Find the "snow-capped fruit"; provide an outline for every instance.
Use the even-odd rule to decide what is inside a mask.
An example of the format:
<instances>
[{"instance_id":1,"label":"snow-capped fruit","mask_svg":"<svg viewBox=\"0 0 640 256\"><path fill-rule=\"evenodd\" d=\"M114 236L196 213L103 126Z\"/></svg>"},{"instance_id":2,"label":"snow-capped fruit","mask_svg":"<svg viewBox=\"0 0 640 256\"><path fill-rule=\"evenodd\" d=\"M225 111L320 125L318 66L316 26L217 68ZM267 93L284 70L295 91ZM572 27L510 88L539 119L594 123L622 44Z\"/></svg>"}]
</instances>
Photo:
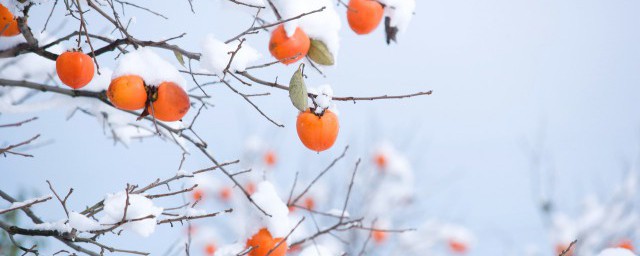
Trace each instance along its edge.
<instances>
[{"instance_id":1,"label":"snow-capped fruit","mask_svg":"<svg viewBox=\"0 0 640 256\"><path fill-rule=\"evenodd\" d=\"M188 112L190 105L189 97L183 88L172 82L164 82L157 86L157 91L152 94L151 104L147 107L147 111L158 120L170 122L181 120L184 115Z\"/></svg>"},{"instance_id":2,"label":"snow-capped fruit","mask_svg":"<svg viewBox=\"0 0 640 256\"><path fill-rule=\"evenodd\" d=\"M21 33L19 29L17 21L11 12L4 5L0 4L0 31L2 31L1 36L15 36Z\"/></svg>"},{"instance_id":3,"label":"snow-capped fruit","mask_svg":"<svg viewBox=\"0 0 640 256\"><path fill-rule=\"evenodd\" d=\"M310 46L310 40L306 33L298 27L292 36L288 37L283 25L279 25L272 33L269 44L269 48L271 55L284 64L291 64L303 58L308 53Z\"/></svg>"},{"instance_id":4,"label":"snow-capped fruit","mask_svg":"<svg viewBox=\"0 0 640 256\"><path fill-rule=\"evenodd\" d=\"M310 43L310 47L307 55L310 59L316 63L327 66L331 66L335 63L333 55L328 49L325 43L319 40L311 39Z\"/></svg>"},{"instance_id":5,"label":"snow-capped fruit","mask_svg":"<svg viewBox=\"0 0 640 256\"><path fill-rule=\"evenodd\" d=\"M147 100L147 93L145 89L144 81L141 77L134 75L126 75L124 76L118 77L112 80L107 91L107 96L113 105L120 109L133 111L134 110L138 110L144 108Z\"/></svg>"},{"instance_id":6,"label":"snow-capped fruit","mask_svg":"<svg viewBox=\"0 0 640 256\"><path fill-rule=\"evenodd\" d=\"M313 113L309 110L300 113L297 118L296 126L298 135L303 144L308 148L314 151L320 152L330 148L335 143L339 129L339 124L337 116L329 110L325 110L323 114L319 116Z\"/></svg>"},{"instance_id":7,"label":"snow-capped fruit","mask_svg":"<svg viewBox=\"0 0 640 256\"><path fill-rule=\"evenodd\" d=\"M266 228L262 228L259 232L255 234L248 240L246 244L247 248L251 247L255 248L249 252L248 256L265 256L268 254L271 256L285 256L287 249L287 245L286 241L283 241L283 238L273 238L270 232Z\"/></svg>"},{"instance_id":8,"label":"snow-capped fruit","mask_svg":"<svg viewBox=\"0 0 640 256\"><path fill-rule=\"evenodd\" d=\"M59 55L56 61L56 71L61 81L68 86L74 89L78 89L83 87L91 81L94 75L94 64L92 58L88 56L88 55L78 51L68 51Z\"/></svg>"},{"instance_id":9,"label":"snow-capped fruit","mask_svg":"<svg viewBox=\"0 0 640 256\"><path fill-rule=\"evenodd\" d=\"M308 108L308 95L306 85L304 81L303 72L304 64L302 63L294 74L291 78L289 85L289 96L293 105L299 110L305 112Z\"/></svg>"},{"instance_id":10,"label":"snow-capped fruit","mask_svg":"<svg viewBox=\"0 0 640 256\"><path fill-rule=\"evenodd\" d=\"M347 12L347 17L349 25L354 32L361 35L371 33L380 23L382 19L384 12L383 6L377 1L373 0L350 0L348 5Z\"/></svg>"}]
</instances>

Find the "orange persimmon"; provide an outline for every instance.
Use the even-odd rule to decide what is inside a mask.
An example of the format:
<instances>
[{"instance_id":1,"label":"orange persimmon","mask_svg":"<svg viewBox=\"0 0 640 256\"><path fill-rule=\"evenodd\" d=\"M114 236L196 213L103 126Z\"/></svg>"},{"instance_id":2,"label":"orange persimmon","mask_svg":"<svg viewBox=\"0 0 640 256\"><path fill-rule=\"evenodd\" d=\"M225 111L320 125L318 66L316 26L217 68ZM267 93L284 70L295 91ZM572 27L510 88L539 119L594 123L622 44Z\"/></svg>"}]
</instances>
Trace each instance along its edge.
<instances>
[{"instance_id":1,"label":"orange persimmon","mask_svg":"<svg viewBox=\"0 0 640 256\"><path fill-rule=\"evenodd\" d=\"M142 78L135 75L124 75L116 78L112 80L107 91L107 96L112 104L118 108L132 111L144 108L147 100L147 92Z\"/></svg>"},{"instance_id":2,"label":"orange persimmon","mask_svg":"<svg viewBox=\"0 0 640 256\"><path fill-rule=\"evenodd\" d=\"M294 63L306 56L310 47L310 39L303 30L298 27L292 36L288 37L283 25L279 25L272 33L269 46L270 53L278 60L284 64L289 64Z\"/></svg>"},{"instance_id":3,"label":"orange persimmon","mask_svg":"<svg viewBox=\"0 0 640 256\"><path fill-rule=\"evenodd\" d=\"M147 111L158 120L170 122L180 120L188 112L190 105L189 97L183 88L172 82L163 82L156 88L156 92L152 96L152 103L147 107Z\"/></svg>"},{"instance_id":4,"label":"orange persimmon","mask_svg":"<svg viewBox=\"0 0 640 256\"><path fill-rule=\"evenodd\" d=\"M21 33L19 29L17 21L12 13L5 6L0 4L0 31L2 31L1 37L2 36L15 36Z\"/></svg>"},{"instance_id":5,"label":"orange persimmon","mask_svg":"<svg viewBox=\"0 0 640 256\"><path fill-rule=\"evenodd\" d=\"M249 252L248 256L266 256L267 254L271 256L282 256L286 255L287 245L286 241L283 241L283 238L273 238L270 232L266 228L262 228L259 232L253 235L246 243L246 247L253 247L254 249ZM269 254L269 251L272 252Z\"/></svg>"},{"instance_id":6,"label":"orange persimmon","mask_svg":"<svg viewBox=\"0 0 640 256\"><path fill-rule=\"evenodd\" d=\"M319 116L309 110L302 112L298 115L296 125L299 138L306 147L317 152L323 151L330 148L335 143L339 129L339 125L337 116L329 110L325 110L323 114Z\"/></svg>"},{"instance_id":7,"label":"orange persimmon","mask_svg":"<svg viewBox=\"0 0 640 256\"><path fill-rule=\"evenodd\" d=\"M277 160L275 152L274 152L271 150L270 150L266 152L264 157L264 161L267 166L274 166Z\"/></svg>"},{"instance_id":8,"label":"orange persimmon","mask_svg":"<svg viewBox=\"0 0 640 256\"><path fill-rule=\"evenodd\" d=\"M378 1L372 0L350 0L347 10L347 17L349 25L354 32L361 35L370 33L378 26L382 19L384 11L382 5Z\"/></svg>"},{"instance_id":9,"label":"orange persimmon","mask_svg":"<svg viewBox=\"0 0 640 256\"><path fill-rule=\"evenodd\" d=\"M56 71L61 81L68 86L74 89L78 89L83 87L91 81L94 75L94 64L92 58L88 56L88 55L78 51L67 51L58 56L56 63Z\"/></svg>"},{"instance_id":10,"label":"orange persimmon","mask_svg":"<svg viewBox=\"0 0 640 256\"><path fill-rule=\"evenodd\" d=\"M217 248L215 244L213 243L207 243L205 247L205 251L206 255L211 256L215 254Z\"/></svg>"},{"instance_id":11,"label":"orange persimmon","mask_svg":"<svg viewBox=\"0 0 640 256\"><path fill-rule=\"evenodd\" d=\"M456 239L452 239L448 241L448 245L450 250L455 253L462 254L467 252L468 248L467 244L461 241L455 240Z\"/></svg>"},{"instance_id":12,"label":"orange persimmon","mask_svg":"<svg viewBox=\"0 0 640 256\"><path fill-rule=\"evenodd\" d=\"M374 241L378 244L382 244L387 238L388 234L386 232L378 230L374 230L373 232L372 230L372 237Z\"/></svg>"}]
</instances>

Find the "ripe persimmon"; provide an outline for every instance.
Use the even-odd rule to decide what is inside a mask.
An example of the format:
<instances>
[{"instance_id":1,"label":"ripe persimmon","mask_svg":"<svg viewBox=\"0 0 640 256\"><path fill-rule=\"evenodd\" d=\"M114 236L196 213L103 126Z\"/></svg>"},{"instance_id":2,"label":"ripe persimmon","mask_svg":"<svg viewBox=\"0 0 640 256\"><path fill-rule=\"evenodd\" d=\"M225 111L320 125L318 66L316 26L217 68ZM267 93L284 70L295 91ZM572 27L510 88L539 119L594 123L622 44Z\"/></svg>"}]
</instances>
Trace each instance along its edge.
<instances>
[{"instance_id":1,"label":"ripe persimmon","mask_svg":"<svg viewBox=\"0 0 640 256\"><path fill-rule=\"evenodd\" d=\"M296 125L299 138L306 147L317 152L323 151L331 147L335 143L339 129L339 125L337 116L329 110L325 110L321 116L317 115L309 110L302 112L298 115Z\"/></svg>"},{"instance_id":2,"label":"ripe persimmon","mask_svg":"<svg viewBox=\"0 0 640 256\"><path fill-rule=\"evenodd\" d=\"M315 202L313 198L309 197L304 200L304 207L309 210L314 210L315 208Z\"/></svg>"},{"instance_id":3,"label":"ripe persimmon","mask_svg":"<svg viewBox=\"0 0 640 256\"><path fill-rule=\"evenodd\" d=\"M374 158L374 160L379 169L385 169L387 165L387 159L385 155L381 153L377 153Z\"/></svg>"},{"instance_id":4,"label":"ripe persimmon","mask_svg":"<svg viewBox=\"0 0 640 256\"><path fill-rule=\"evenodd\" d=\"M285 256L287 249L287 245L286 241L283 241L283 238L273 238L270 232L266 228L262 228L248 240L247 239L246 246L255 248L249 252L248 256L266 256L267 254L271 256ZM269 251L272 252L269 254Z\"/></svg>"},{"instance_id":5,"label":"ripe persimmon","mask_svg":"<svg viewBox=\"0 0 640 256\"><path fill-rule=\"evenodd\" d=\"M279 25L272 33L269 45L270 53L283 64L289 64L294 63L306 56L310 47L310 39L303 30L298 27L292 36L288 37L283 25Z\"/></svg>"},{"instance_id":6,"label":"ripe persimmon","mask_svg":"<svg viewBox=\"0 0 640 256\"><path fill-rule=\"evenodd\" d=\"M455 240L456 239L452 239L448 241L448 244L449 248L452 252L462 254L467 252L468 248L467 244L461 241Z\"/></svg>"},{"instance_id":7,"label":"ripe persimmon","mask_svg":"<svg viewBox=\"0 0 640 256\"><path fill-rule=\"evenodd\" d=\"M203 199L204 191L201 189L197 189L193 190L192 196L194 201L198 201Z\"/></svg>"},{"instance_id":8,"label":"ripe persimmon","mask_svg":"<svg viewBox=\"0 0 640 256\"><path fill-rule=\"evenodd\" d=\"M227 201L231 198L232 192L231 188L229 187L223 187L220 191L220 198L225 201Z\"/></svg>"},{"instance_id":9,"label":"ripe persimmon","mask_svg":"<svg viewBox=\"0 0 640 256\"><path fill-rule=\"evenodd\" d=\"M382 19L384 11L382 5L378 1L372 0L350 0L347 10L347 17L349 25L354 32L361 35L370 33L378 26Z\"/></svg>"},{"instance_id":10,"label":"ripe persimmon","mask_svg":"<svg viewBox=\"0 0 640 256\"><path fill-rule=\"evenodd\" d=\"M636 250L635 249L631 240L625 239L621 241L614 247L621 248L623 248L632 251Z\"/></svg>"},{"instance_id":11,"label":"ripe persimmon","mask_svg":"<svg viewBox=\"0 0 640 256\"><path fill-rule=\"evenodd\" d=\"M2 31L1 37L2 36L15 36L21 33L19 29L17 21L14 16L4 5L0 4L0 31Z\"/></svg>"},{"instance_id":12,"label":"ripe persimmon","mask_svg":"<svg viewBox=\"0 0 640 256\"><path fill-rule=\"evenodd\" d=\"M189 97L183 88L172 82L162 82L156 89L155 93L153 93L150 106L148 106L147 111L158 120L165 121L179 121L188 112L190 105Z\"/></svg>"},{"instance_id":13,"label":"ripe persimmon","mask_svg":"<svg viewBox=\"0 0 640 256\"><path fill-rule=\"evenodd\" d=\"M213 256L215 253L217 248L215 244L213 243L207 243L205 247L205 251L206 255L211 256Z\"/></svg>"},{"instance_id":14,"label":"ripe persimmon","mask_svg":"<svg viewBox=\"0 0 640 256\"><path fill-rule=\"evenodd\" d=\"M245 189L248 194L251 195L256 192L256 187L255 183L251 182L250 182L246 184Z\"/></svg>"},{"instance_id":15,"label":"ripe persimmon","mask_svg":"<svg viewBox=\"0 0 640 256\"><path fill-rule=\"evenodd\" d=\"M276 162L276 156L275 152L274 152L270 150L266 152L264 157L264 161L267 166L274 166Z\"/></svg>"},{"instance_id":16,"label":"ripe persimmon","mask_svg":"<svg viewBox=\"0 0 640 256\"><path fill-rule=\"evenodd\" d=\"M374 241L378 244L382 244L385 240L386 241L388 235L386 232L379 230L375 230L373 231L372 232L372 237Z\"/></svg>"},{"instance_id":17,"label":"ripe persimmon","mask_svg":"<svg viewBox=\"0 0 640 256\"><path fill-rule=\"evenodd\" d=\"M130 110L130 111L137 110L144 108L147 100L147 92L142 78L135 75L124 75L116 78L112 80L107 91L107 95L111 103L119 109Z\"/></svg>"},{"instance_id":18,"label":"ripe persimmon","mask_svg":"<svg viewBox=\"0 0 640 256\"><path fill-rule=\"evenodd\" d=\"M68 51L60 54L56 61L56 71L61 81L68 86L74 89L78 89L83 87L91 81L94 75L94 64L92 58L85 54L79 51Z\"/></svg>"}]
</instances>

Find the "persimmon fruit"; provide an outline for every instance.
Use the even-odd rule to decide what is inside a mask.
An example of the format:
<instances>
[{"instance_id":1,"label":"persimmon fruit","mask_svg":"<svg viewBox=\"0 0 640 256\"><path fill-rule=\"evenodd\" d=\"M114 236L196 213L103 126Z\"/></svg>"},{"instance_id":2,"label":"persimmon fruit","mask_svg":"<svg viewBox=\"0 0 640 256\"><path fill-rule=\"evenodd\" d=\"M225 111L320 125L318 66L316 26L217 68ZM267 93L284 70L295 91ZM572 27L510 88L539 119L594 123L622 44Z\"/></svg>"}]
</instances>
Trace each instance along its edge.
<instances>
[{"instance_id":1,"label":"persimmon fruit","mask_svg":"<svg viewBox=\"0 0 640 256\"><path fill-rule=\"evenodd\" d=\"M267 166L273 166L276 164L276 160L277 160L275 152L274 152L270 150L266 152L264 157L264 161Z\"/></svg>"},{"instance_id":2,"label":"persimmon fruit","mask_svg":"<svg viewBox=\"0 0 640 256\"><path fill-rule=\"evenodd\" d=\"M195 189L194 191L193 189L192 197L194 201L198 201L203 199L204 193L205 192L201 189Z\"/></svg>"},{"instance_id":3,"label":"persimmon fruit","mask_svg":"<svg viewBox=\"0 0 640 256\"><path fill-rule=\"evenodd\" d=\"M310 47L310 39L303 30L298 27L292 36L288 37L283 25L279 25L272 33L269 44L269 48L271 55L284 64L289 64L294 63L306 56Z\"/></svg>"},{"instance_id":4,"label":"persimmon fruit","mask_svg":"<svg viewBox=\"0 0 640 256\"><path fill-rule=\"evenodd\" d=\"M462 254L467 252L468 248L467 244L461 241L460 241L453 239L448 241L448 245L450 250L455 253Z\"/></svg>"},{"instance_id":5,"label":"persimmon fruit","mask_svg":"<svg viewBox=\"0 0 640 256\"><path fill-rule=\"evenodd\" d=\"M371 33L380 23L383 17L384 10L382 5L378 1L372 0L350 0L348 4L347 13L347 18L350 28L357 34L361 35Z\"/></svg>"},{"instance_id":6,"label":"persimmon fruit","mask_svg":"<svg viewBox=\"0 0 640 256\"><path fill-rule=\"evenodd\" d=\"M253 247L254 249L249 252L248 256L266 256L267 254L271 256L285 256L287 249L287 245L286 241L283 241L283 238L273 238L270 232L265 228L261 228L258 233L254 234L251 238L247 240L246 245L248 247ZM272 252L269 254L269 251Z\"/></svg>"},{"instance_id":7,"label":"persimmon fruit","mask_svg":"<svg viewBox=\"0 0 640 256\"><path fill-rule=\"evenodd\" d=\"M387 165L387 158L384 154L380 153L377 153L374 158L374 161L378 168L381 169L385 169Z\"/></svg>"},{"instance_id":8,"label":"persimmon fruit","mask_svg":"<svg viewBox=\"0 0 640 256\"><path fill-rule=\"evenodd\" d=\"M190 105L189 97L183 88L172 82L163 82L156 88L154 93L152 93L151 104L147 107L147 111L158 120L170 122L181 120L184 115L188 112Z\"/></svg>"},{"instance_id":9,"label":"persimmon fruit","mask_svg":"<svg viewBox=\"0 0 640 256\"><path fill-rule=\"evenodd\" d=\"M79 89L87 85L93 78L95 70L92 58L80 51L67 51L58 56L56 60L56 71L61 81L68 86L74 89Z\"/></svg>"},{"instance_id":10,"label":"persimmon fruit","mask_svg":"<svg viewBox=\"0 0 640 256\"><path fill-rule=\"evenodd\" d=\"M308 148L316 152L320 152L330 148L335 143L339 129L339 124L337 116L329 110L325 110L322 115L317 115L309 110L298 114L296 126L298 135L303 144Z\"/></svg>"},{"instance_id":11,"label":"persimmon fruit","mask_svg":"<svg viewBox=\"0 0 640 256\"><path fill-rule=\"evenodd\" d=\"M116 78L112 80L107 91L107 96L113 105L120 109L133 111L134 110L138 110L144 108L147 100L147 93L143 79L141 77L134 75L124 75Z\"/></svg>"},{"instance_id":12,"label":"persimmon fruit","mask_svg":"<svg viewBox=\"0 0 640 256\"><path fill-rule=\"evenodd\" d=\"M213 243L207 243L205 247L205 251L206 255L211 256L213 256L215 253L217 249L216 245Z\"/></svg>"},{"instance_id":13,"label":"persimmon fruit","mask_svg":"<svg viewBox=\"0 0 640 256\"><path fill-rule=\"evenodd\" d=\"M385 241L386 241L388 235L386 232L378 230L374 230L373 232L372 230L372 237L375 243L376 242L377 244L381 244Z\"/></svg>"},{"instance_id":14,"label":"persimmon fruit","mask_svg":"<svg viewBox=\"0 0 640 256\"><path fill-rule=\"evenodd\" d=\"M232 192L232 191L230 187L224 187L220 190L219 194L221 199L225 201L227 201L231 198Z\"/></svg>"},{"instance_id":15,"label":"persimmon fruit","mask_svg":"<svg viewBox=\"0 0 640 256\"><path fill-rule=\"evenodd\" d=\"M314 210L315 208L315 202L313 198L309 197L304 200L304 207L309 210Z\"/></svg>"},{"instance_id":16,"label":"persimmon fruit","mask_svg":"<svg viewBox=\"0 0 640 256\"><path fill-rule=\"evenodd\" d=\"M615 246L618 248L623 248L631 251L635 251L635 249L631 240L626 239L621 241Z\"/></svg>"},{"instance_id":17,"label":"persimmon fruit","mask_svg":"<svg viewBox=\"0 0 640 256\"><path fill-rule=\"evenodd\" d=\"M21 33L19 29L17 21L14 16L8 9L8 8L3 5L0 4L0 31L2 31L1 37L2 36L15 36Z\"/></svg>"}]
</instances>

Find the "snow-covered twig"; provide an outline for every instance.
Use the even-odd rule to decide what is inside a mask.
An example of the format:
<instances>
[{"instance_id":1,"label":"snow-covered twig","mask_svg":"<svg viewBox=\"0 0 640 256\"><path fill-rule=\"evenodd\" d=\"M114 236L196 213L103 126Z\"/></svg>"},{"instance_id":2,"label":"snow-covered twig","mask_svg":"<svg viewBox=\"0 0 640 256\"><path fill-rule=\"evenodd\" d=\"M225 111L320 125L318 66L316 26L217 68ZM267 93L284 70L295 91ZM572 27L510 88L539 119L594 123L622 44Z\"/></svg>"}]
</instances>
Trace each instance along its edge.
<instances>
[{"instance_id":1,"label":"snow-covered twig","mask_svg":"<svg viewBox=\"0 0 640 256\"><path fill-rule=\"evenodd\" d=\"M40 203L45 202L53 198L52 197L51 195L48 195L43 197L31 199L21 202L14 202L6 209L0 209L0 214L4 214L10 212L20 209L31 207L33 205Z\"/></svg>"}]
</instances>

